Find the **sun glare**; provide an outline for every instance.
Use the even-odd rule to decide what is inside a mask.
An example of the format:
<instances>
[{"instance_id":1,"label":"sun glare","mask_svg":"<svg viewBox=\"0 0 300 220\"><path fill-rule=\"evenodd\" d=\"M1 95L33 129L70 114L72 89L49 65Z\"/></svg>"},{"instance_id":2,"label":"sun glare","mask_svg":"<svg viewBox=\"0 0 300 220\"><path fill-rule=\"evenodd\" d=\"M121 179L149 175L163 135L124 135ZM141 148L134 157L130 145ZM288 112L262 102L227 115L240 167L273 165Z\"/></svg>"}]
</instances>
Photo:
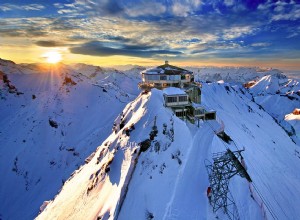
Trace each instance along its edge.
<instances>
[{"instance_id":1,"label":"sun glare","mask_svg":"<svg viewBox=\"0 0 300 220\"><path fill-rule=\"evenodd\" d=\"M45 58L46 58L46 60L48 63L55 64L61 61L62 60L62 56L59 52L55 51L51 51L46 53L42 56Z\"/></svg>"}]
</instances>

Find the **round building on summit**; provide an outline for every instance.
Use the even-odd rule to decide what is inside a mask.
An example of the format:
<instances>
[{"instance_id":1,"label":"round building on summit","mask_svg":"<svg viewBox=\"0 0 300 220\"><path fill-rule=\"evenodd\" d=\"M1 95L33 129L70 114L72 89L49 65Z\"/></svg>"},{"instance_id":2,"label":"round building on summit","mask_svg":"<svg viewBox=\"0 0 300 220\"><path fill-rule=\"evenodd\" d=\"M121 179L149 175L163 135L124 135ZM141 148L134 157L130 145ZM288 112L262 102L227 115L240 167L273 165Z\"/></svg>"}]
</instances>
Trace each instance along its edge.
<instances>
[{"instance_id":1,"label":"round building on summit","mask_svg":"<svg viewBox=\"0 0 300 220\"><path fill-rule=\"evenodd\" d=\"M142 82L138 85L142 88L153 88L153 87L162 89L168 87L184 87L188 86L191 82L194 82L194 75L191 71L171 65L166 60L164 65L156 66L158 67L148 69L142 72Z\"/></svg>"}]
</instances>

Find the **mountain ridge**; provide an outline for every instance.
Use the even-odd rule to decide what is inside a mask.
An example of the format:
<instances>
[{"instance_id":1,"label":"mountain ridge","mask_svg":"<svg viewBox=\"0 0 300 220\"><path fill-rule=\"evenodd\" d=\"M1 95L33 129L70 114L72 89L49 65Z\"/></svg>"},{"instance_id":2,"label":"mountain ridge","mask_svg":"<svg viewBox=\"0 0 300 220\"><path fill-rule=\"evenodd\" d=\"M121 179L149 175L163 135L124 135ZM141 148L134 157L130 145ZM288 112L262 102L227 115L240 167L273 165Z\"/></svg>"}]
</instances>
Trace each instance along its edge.
<instances>
[{"instance_id":1,"label":"mountain ridge","mask_svg":"<svg viewBox=\"0 0 300 220\"><path fill-rule=\"evenodd\" d=\"M201 123L199 128L174 116L171 110L164 107L162 93L154 89L148 94L141 94L137 87L140 77L141 67L123 71L82 64L77 67L60 64L55 68L54 64L41 68L40 64L17 64L0 60L0 69L2 76L0 83L1 120L0 145L0 172L5 174L0 189L0 198L4 201L0 209L0 216L4 219L31 219L37 216L42 203L53 199L39 218L53 217L49 210L55 210L57 201L66 202L71 209L83 205L71 199L79 194L68 192L69 198L61 199L66 187L72 189L75 183L89 205L93 200L88 200L101 192L100 185L111 180L117 192L106 207L102 202L94 205L90 212L92 218L99 216L108 219L116 216L121 196L124 192L128 176L132 174L127 196L119 213L119 219L124 219L128 216L143 218L152 216L166 219L173 217L180 219L188 217L185 213L191 213L190 217L205 218L216 218L209 206L204 192L208 184L203 159L211 159L211 153L225 151L223 142L214 133L214 128L218 123ZM286 213L288 209L288 197L293 198L296 204L300 204L296 196L300 194L296 189L293 194L289 189L286 196L279 195L280 185L268 180L274 178L280 183L280 175L286 176L287 182L282 183L285 188L299 188L297 182L299 176L291 171L283 174L287 170L299 169L297 162L299 158L296 153L300 146L297 137L299 131L298 120L285 120L285 116L299 106L298 97L298 81L287 79L274 70L274 74L263 76L255 81L253 87L246 89L241 86L246 78L236 76L237 81L213 83L203 83L203 104L217 111L218 118L224 122L226 132L235 142L225 146L233 150L245 148L244 155L250 174L257 176L253 178L260 191L268 200L277 216L293 218L299 214L295 206L291 205L291 213ZM251 200L247 185L243 179L235 178L231 190L242 213L253 213L258 219L262 219L262 215L256 203ZM134 172L133 167L140 143L148 138L156 116L159 133L146 152L141 153ZM123 130L114 134L114 122L118 124L125 114L127 119L125 128L130 128L134 122L134 128L128 137ZM9 86L2 81L4 74L20 94L9 92ZM195 203L186 206L180 202L184 198L191 198ZM86 166L92 167L81 182L80 177ZM148 203L134 194L137 189L147 199ZM176 186L159 184L162 180L170 184L177 182ZM274 102L285 107L274 108ZM164 197L156 206L156 198ZM227 72L221 80L229 79ZM135 212L131 212L135 208L132 204L140 208ZM295 133L288 136L293 126ZM266 166L266 170L261 170L259 166ZM195 166L200 168L193 174ZM102 195L110 199L109 193ZM163 135L164 122L167 126ZM175 133L170 132L173 124ZM217 213L220 218L227 216ZM277 201L273 194L281 198ZM191 176L192 182L188 179L186 175ZM148 187L154 188L147 193ZM184 207L185 212L181 211L180 207ZM269 188L264 186L264 182L268 184ZM241 215L247 219L249 215ZM246 76L256 76L251 73ZM204 81L201 77L195 79ZM187 195L183 189L188 189Z\"/></svg>"}]
</instances>

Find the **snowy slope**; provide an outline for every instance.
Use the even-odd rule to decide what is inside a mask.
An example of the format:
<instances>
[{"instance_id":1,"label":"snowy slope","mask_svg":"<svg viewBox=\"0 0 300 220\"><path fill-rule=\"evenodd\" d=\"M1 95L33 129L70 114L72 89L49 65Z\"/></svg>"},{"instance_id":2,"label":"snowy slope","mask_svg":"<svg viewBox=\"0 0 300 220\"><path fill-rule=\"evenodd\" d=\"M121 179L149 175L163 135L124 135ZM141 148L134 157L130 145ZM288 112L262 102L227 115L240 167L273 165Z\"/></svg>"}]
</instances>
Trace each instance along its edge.
<instances>
[{"instance_id":1,"label":"snowy slope","mask_svg":"<svg viewBox=\"0 0 300 220\"><path fill-rule=\"evenodd\" d=\"M137 143L133 141L129 141L129 138L121 131L111 134L97 150L89 163L76 173L73 178L67 181L61 192L56 198L53 203L50 203L46 209L37 219L64 219L68 218L73 219L94 219L99 215L106 216L113 215L116 210L121 192L122 187L126 181L126 177L129 170L132 170L132 164L138 153L134 151L137 147ZM143 95L136 101L127 106L123 112L123 113L127 119L128 124L136 123L144 113L144 109L143 107L147 101L149 95ZM107 167L107 163L112 160L109 171L105 171ZM135 130L131 134L137 133L139 131Z\"/></svg>"},{"instance_id":2,"label":"snowy slope","mask_svg":"<svg viewBox=\"0 0 300 220\"><path fill-rule=\"evenodd\" d=\"M195 79L201 81L208 81L212 82L221 81L239 83L243 83L254 80L258 80L262 77L267 75L271 75L281 73L281 71L276 69L264 69L252 67L206 67L194 68L188 67L186 68L192 71L193 71L195 75Z\"/></svg>"},{"instance_id":3,"label":"snowy slope","mask_svg":"<svg viewBox=\"0 0 300 220\"><path fill-rule=\"evenodd\" d=\"M5 60L0 58L0 72L5 72L6 74L15 73L22 74L24 73L21 67L16 64L12 61L8 60Z\"/></svg>"},{"instance_id":4,"label":"snowy slope","mask_svg":"<svg viewBox=\"0 0 300 220\"><path fill-rule=\"evenodd\" d=\"M174 116L171 110L164 107L162 92L154 89L149 94L142 94L132 101L138 94L137 83L140 79L139 67L124 72L113 69L81 64L69 66L62 64L56 66L37 64L16 64L10 61L0 60L0 151L0 172L2 176L0 187L0 219L31 219L38 215L39 208L45 200L53 200L37 219L94 219L99 216L103 219L150 219L153 215L154 219L213 219L217 216L221 219L228 219L221 211L213 213L208 203L205 191L209 183L204 163L206 159L211 160L212 153L223 151L228 147L233 150L245 148L243 155L250 175L254 182L251 186L244 178L236 176L231 180L230 188L236 203L241 219L264 219L264 214L270 219L275 216L279 219L297 219L300 214L298 207L300 203L300 183L299 166L300 151L287 134L272 118L284 118L298 131L299 125L299 117L291 114L293 106L299 108L298 91L298 81L292 81L283 77L275 70L256 84L249 94L245 89L227 84L204 84L202 94L203 103L210 108L217 110L218 121L224 121L226 133L235 141L227 144L214 134L214 129L220 125L216 121L202 122L199 128ZM206 80L226 80L239 83L261 76L258 70L229 70L225 68L218 71L223 73ZM139 154L139 143L148 139L156 117L158 133L148 150ZM113 121L118 129L121 119L125 118L125 129L134 124L135 129L127 136L123 130L112 133ZM9 79L9 83L3 81L6 75ZM263 105L264 109L253 102ZM285 130L292 128L284 125Z\"/></svg>"},{"instance_id":5,"label":"snowy slope","mask_svg":"<svg viewBox=\"0 0 300 220\"><path fill-rule=\"evenodd\" d=\"M289 95L287 94L293 95L294 92L300 91L300 85L299 81L292 79L290 79L286 76L282 74L278 73L279 74L268 75L261 78L255 85L251 87L251 92L256 95L269 94L274 94L276 93Z\"/></svg>"},{"instance_id":6,"label":"snowy slope","mask_svg":"<svg viewBox=\"0 0 300 220\"><path fill-rule=\"evenodd\" d=\"M0 171L1 175L0 194L1 205L0 214L0 219L31 219L36 216L43 201L52 199L74 170L83 164L85 160L103 141L110 134L112 123L127 103L135 98L138 94L137 81L120 72L113 75L109 72L103 72L96 78L90 79L72 68L62 64L56 67L50 66L40 69L39 65L20 65L1 60L1 72L7 76L13 86L17 88L19 95L15 93L9 93L9 87L0 79L0 112L1 116L0 123Z\"/></svg>"},{"instance_id":7,"label":"snowy slope","mask_svg":"<svg viewBox=\"0 0 300 220\"><path fill-rule=\"evenodd\" d=\"M294 117L292 121L288 119L292 117L285 117L290 114L291 114L295 108L300 108L300 81L298 80L288 78L284 75L280 74L275 74L263 77L254 85L250 89L250 91L253 96L255 101L259 104L271 115L294 137L294 141L300 146L300 132L299 128L300 126L300 122L297 117Z\"/></svg>"},{"instance_id":8,"label":"snowy slope","mask_svg":"<svg viewBox=\"0 0 300 220\"><path fill-rule=\"evenodd\" d=\"M221 212L214 214L209 206L205 193L208 184L208 178L204 164L204 160L211 159L212 153L223 151L227 148L234 150L245 148L244 156L249 174L255 183L251 185L253 197L257 200L252 199L248 181L236 175L231 181L230 188L237 205L239 213L241 219L263 219L265 214L269 219L273 215L280 219L296 219L300 214L298 207L300 203L300 174L296 172L300 167L299 158L294 155L294 151L298 148L276 122L265 112L251 100L251 95L241 88L218 84L203 84L203 100L204 104L216 110L219 118L225 125L225 131L235 141L227 144L215 135L214 128L219 125L216 121L202 122L199 128L174 116L171 110L163 107L163 96L161 91L154 89L150 93L141 95L134 101L127 105L123 112L126 121L125 128L134 123L136 128L130 133L130 137L126 136L122 130L110 135L96 151L90 163L82 167L64 186L61 192L38 217L38 219L57 219L89 217L94 218L98 216L103 219L213 219L217 214L221 220L228 217ZM137 144L148 138L155 121L158 129L158 133L148 150L141 153L134 168ZM114 156L109 170L105 173L106 163ZM126 192L127 180L131 180L128 187L128 191L124 200L122 195ZM262 194L266 204L262 204L258 196Z\"/></svg>"},{"instance_id":9,"label":"snowy slope","mask_svg":"<svg viewBox=\"0 0 300 220\"><path fill-rule=\"evenodd\" d=\"M218 115L224 122L226 131L240 148L245 147L245 151L244 156L249 173L258 189L268 202L275 215L279 219L297 219L300 213L298 207L300 203L299 196L299 172L295 171L299 169L299 159L294 152L299 150L299 146L295 145L291 139L281 127L277 125L273 119L265 112L254 104L251 100L240 94L238 86L233 89L229 86L229 91L216 85L209 86L204 86L203 92L207 94L214 93L218 94L212 99L204 99L204 102L217 109ZM231 100L225 103L224 100Z\"/></svg>"}]
</instances>

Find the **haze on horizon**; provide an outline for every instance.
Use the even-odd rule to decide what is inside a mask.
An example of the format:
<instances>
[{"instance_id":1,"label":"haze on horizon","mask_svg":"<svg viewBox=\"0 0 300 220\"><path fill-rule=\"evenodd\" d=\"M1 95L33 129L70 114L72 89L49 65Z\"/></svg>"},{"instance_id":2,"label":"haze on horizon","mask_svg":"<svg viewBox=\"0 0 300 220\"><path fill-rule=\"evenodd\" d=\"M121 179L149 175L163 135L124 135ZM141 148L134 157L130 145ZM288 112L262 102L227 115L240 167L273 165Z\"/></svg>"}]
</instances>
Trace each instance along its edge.
<instances>
[{"instance_id":1,"label":"haze on horizon","mask_svg":"<svg viewBox=\"0 0 300 220\"><path fill-rule=\"evenodd\" d=\"M57 1L37 0L24 1L20 0L3 0L0 4L0 57L21 63L46 62L50 59L45 54L58 53L64 63L73 63L77 62L98 65L123 65L127 64L152 65L161 64L163 60L171 60L172 64L200 66L206 65L223 66L256 66L295 70L300 70L300 2L291 0L282 1L260 0L167 0L163 1L131 0L61 0Z\"/></svg>"}]
</instances>

